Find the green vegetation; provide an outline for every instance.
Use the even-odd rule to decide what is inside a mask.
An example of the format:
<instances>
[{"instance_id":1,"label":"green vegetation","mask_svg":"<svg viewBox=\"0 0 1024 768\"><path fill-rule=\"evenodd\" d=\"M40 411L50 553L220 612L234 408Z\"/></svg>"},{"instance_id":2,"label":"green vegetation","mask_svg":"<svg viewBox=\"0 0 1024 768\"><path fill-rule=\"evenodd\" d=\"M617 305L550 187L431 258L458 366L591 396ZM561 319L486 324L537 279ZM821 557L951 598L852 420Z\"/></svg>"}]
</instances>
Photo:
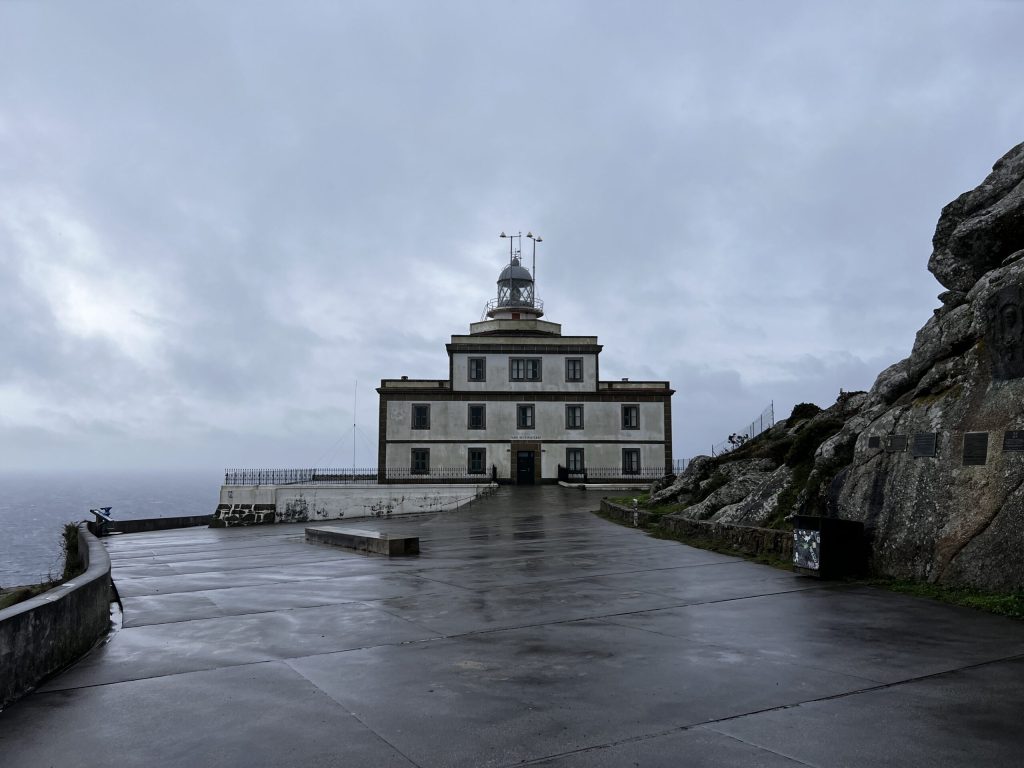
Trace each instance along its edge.
<instances>
[{"instance_id":1,"label":"green vegetation","mask_svg":"<svg viewBox=\"0 0 1024 768\"><path fill-rule=\"evenodd\" d=\"M793 470L793 480L779 496L775 518L766 522L765 526L772 528L785 528L784 518L793 508L803 490L807 489L807 498L811 498L811 491L817 492L820 485L820 480L814 489L808 488L808 481L814 466L814 455L819 446L826 440L839 432L845 423L840 418L831 418L816 422L812 422L794 437L784 458L784 463ZM829 481L842 467L847 465L852 458L852 446L850 446L850 459L837 456L836 462L843 458L844 463L837 465L829 477Z\"/></svg>"},{"instance_id":2,"label":"green vegetation","mask_svg":"<svg viewBox=\"0 0 1024 768\"><path fill-rule=\"evenodd\" d=\"M83 572L80 562L79 549L78 524L71 522L63 525L61 544L64 562L61 579L54 579L52 574L40 584L30 585L15 588L9 591L0 590L0 610L17 604L32 598L66 582Z\"/></svg>"},{"instance_id":3,"label":"green vegetation","mask_svg":"<svg viewBox=\"0 0 1024 768\"><path fill-rule=\"evenodd\" d=\"M648 531L650 535L659 539L676 541L694 547L740 558L753 562L774 567L782 570L793 571L792 563L788 560L762 553L755 555L743 551L717 540L706 537L692 536L667 532L658 527Z\"/></svg>"},{"instance_id":4,"label":"green vegetation","mask_svg":"<svg viewBox=\"0 0 1024 768\"><path fill-rule=\"evenodd\" d=\"M9 592L0 593L0 610L12 606L41 594L56 586L58 582L47 581L41 584L21 587L16 588Z\"/></svg>"},{"instance_id":5,"label":"green vegetation","mask_svg":"<svg viewBox=\"0 0 1024 768\"><path fill-rule=\"evenodd\" d=\"M64 557L64 564L61 582L68 581L83 572L79 550L79 540L78 523L69 522L63 526L61 546Z\"/></svg>"},{"instance_id":6,"label":"green vegetation","mask_svg":"<svg viewBox=\"0 0 1024 768\"><path fill-rule=\"evenodd\" d=\"M651 506L645 506L650 496L647 492L633 496L615 497L610 497L608 500L613 503L632 509L634 499L638 500L639 508L648 513L656 517L660 517L683 509L690 505L686 503L675 503Z\"/></svg>"},{"instance_id":7,"label":"green vegetation","mask_svg":"<svg viewBox=\"0 0 1024 768\"><path fill-rule=\"evenodd\" d=\"M1024 592L1019 591L1008 594L999 594L964 588L951 587L915 581L877 578L861 582L874 586L896 592L934 599L947 603L968 607L1017 619L1024 619Z\"/></svg>"},{"instance_id":8,"label":"green vegetation","mask_svg":"<svg viewBox=\"0 0 1024 768\"><path fill-rule=\"evenodd\" d=\"M800 403L795 405L787 421L787 427L793 427L799 422L812 418L821 412L821 408L815 404L811 403Z\"/></svg>"}]
</instances>

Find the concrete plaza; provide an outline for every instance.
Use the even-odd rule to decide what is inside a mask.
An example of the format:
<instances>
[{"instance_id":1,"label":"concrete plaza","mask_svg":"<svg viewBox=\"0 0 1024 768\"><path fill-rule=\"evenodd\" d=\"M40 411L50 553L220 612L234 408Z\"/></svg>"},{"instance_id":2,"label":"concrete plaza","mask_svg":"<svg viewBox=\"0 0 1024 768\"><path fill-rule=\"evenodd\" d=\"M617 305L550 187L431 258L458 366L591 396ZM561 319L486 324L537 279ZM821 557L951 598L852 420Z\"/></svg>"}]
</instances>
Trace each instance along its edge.
<instances>
[{"instance_id":1,"label":"concrete plaza","mask_svg":"<svg viewBox=\"0 0 1024 768\"><path fill-rule=\"evenodd\" d=\"M420 535L422 555L388 559L305 542L302 524L239 529L192 529L111 537L106 540L124 607L123 625L104 646L0 714L0 766L187 766L563 766L1010 766L1024 763L1024 623L869 588L831 585L647 535L597 518L598 494L547 486L508 489L461 511L405 519L352 521L351 526Z\"/></svg>"}]
</instances>

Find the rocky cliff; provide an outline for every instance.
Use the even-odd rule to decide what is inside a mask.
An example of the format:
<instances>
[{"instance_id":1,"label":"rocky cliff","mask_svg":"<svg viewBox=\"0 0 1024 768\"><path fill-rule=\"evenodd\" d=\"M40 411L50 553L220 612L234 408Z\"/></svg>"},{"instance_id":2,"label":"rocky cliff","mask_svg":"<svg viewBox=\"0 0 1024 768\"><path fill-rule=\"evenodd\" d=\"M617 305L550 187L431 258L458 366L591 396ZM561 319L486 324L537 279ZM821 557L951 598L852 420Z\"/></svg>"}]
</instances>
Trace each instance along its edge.
<instances>
[{"instance_id":1,"label":"rocky cliff","mask_svg":"<svg viewBox=\"0 0 1024 768\"><path fill-rule=\"evenodd\" d=\"M649 506L675 505L677 516L747 525L783 526L793 514L815 514L863 521L871 542L871 569L878 574L1003 591L1024 589L1024 147L1022 143L1002 157L982 184L944 207L935 232L928 268L945 288L941 305L918 333L910 356L882 372L868 393L845 393L826 411L801 405L788 420L723 457L697 457L671 485L652 494Z\"/></svg>"}]
</instances>

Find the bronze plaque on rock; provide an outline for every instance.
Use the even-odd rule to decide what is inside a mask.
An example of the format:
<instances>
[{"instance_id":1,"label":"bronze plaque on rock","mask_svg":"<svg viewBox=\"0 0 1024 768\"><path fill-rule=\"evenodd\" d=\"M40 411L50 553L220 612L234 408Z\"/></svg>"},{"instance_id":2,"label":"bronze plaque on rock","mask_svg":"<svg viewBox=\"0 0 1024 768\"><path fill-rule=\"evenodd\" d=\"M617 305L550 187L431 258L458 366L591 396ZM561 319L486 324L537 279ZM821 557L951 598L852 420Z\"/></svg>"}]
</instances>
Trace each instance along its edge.
<instances>
[{"instance_id":1,"label":"bronze plaque on rock","mask_svg":"<svg viewBox=\"0 0 1024 768\"><path fill-rule=\"evenodd\" d=\"M869 436L868 438L867 447L870 449L879 449L881 446L881 440L880 436Z\"/></svg>"},{"instance_id":2,"label":"bronze plaque on rock","mask_svg":"<svg viewBox=\"0 0 1024 768\"><path fill-rule=\"evenodd\" d=\"M1007 431L1004 433L1003 446L1002 450L1005 452L1024 452L1024 430L1018 430L1014 431Z\"/></svg>"},{"instance_id":3,"label":"bronze plaque on rock","mask_svg":"<svg viewBox=\"0 0 1024 768\"><path fill-rule=\"evenodd\" d=\"M988 432L975 432L973 433L965 433L964 438L962 464L965 466L978 466L987 464L988 436Z\"/></svg>"},{"instance_id":4,"label":"bronze plaque on rock","mask_svg":"<svg viewBox=\"0 0 1024 768\"><path fill-rule=\"evenodd\" d=\"M912 445L912 455L915 457L933 457L936 455L937 433L918 433L914 435Z\"/></svg>"},{"instance_id":5,"label":"bronze plaque on rock","mask_svg":"<svg viewBox=\"0 0 1024 768\"><path fill-rule=\"evenodd\" d=\"M907 435L890 435L887 440L886 447L886 452L906 452L908 444L908 439Z\"/></svg>"}]
</instances>

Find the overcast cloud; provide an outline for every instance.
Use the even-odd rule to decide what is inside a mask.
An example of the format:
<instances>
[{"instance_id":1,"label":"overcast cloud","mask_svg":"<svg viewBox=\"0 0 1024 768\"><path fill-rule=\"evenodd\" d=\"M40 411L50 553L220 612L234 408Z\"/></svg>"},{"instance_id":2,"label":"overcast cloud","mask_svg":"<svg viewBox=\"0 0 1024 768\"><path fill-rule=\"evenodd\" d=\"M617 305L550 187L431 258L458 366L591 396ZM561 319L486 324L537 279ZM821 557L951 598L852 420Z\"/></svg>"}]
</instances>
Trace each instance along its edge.
<instances>
[{"instance_id":1,"label":"overcast cloud","mask_svg":"<svg viewBox=\"0 0 1024 768\"><path fill-rule=\"evenodd\" d=\"M677 457L703 452L774 401L779 418L800 401L831 404L841 388L866 390L881 369L906 355L942 289L925 270L940 207L982 180L997 157L1024 138L1024 5L1015 2L685 3L647 2L86 3L0 1L0 467L195 467L352 464L352 420L358 422L356 464L375 464L378 382L383 377L446 377L445 341L479 318L508 250L498 231L539 231L538 293L565 333L600 336L603 376L672 380Z\"/></svg>"}]
</instances>

